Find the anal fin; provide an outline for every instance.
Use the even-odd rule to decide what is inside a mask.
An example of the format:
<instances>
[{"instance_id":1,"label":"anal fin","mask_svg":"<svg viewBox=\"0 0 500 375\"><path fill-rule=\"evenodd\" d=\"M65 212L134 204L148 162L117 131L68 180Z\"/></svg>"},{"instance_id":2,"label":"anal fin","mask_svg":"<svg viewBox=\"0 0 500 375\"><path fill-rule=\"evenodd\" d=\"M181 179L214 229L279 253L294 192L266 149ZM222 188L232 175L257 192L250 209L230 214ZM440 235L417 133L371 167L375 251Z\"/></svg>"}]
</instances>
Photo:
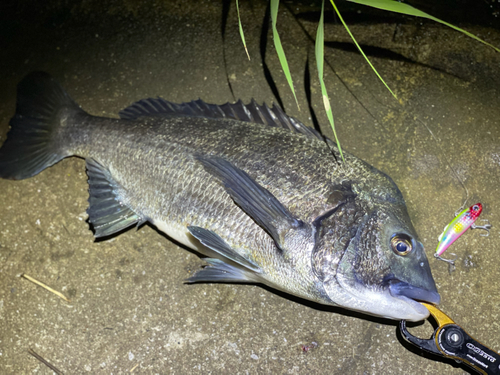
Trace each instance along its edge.
<instances>
[{"instance_id":1,"label":"anal fin","mask_svg":"<svg viewBox=\"0 0 500 375\"><path fill-rule=\"evenodd\" d=\"M92 159L87 159L86 163L89 187L89 207L87 210L89 217L89 221L93 226L95 233L95 237L100 237L107 236L127 228L134 224L141 224L146 220L139 215L121 201L117 193L119 185L114 179L108 169L104 167L96 161Z\"/></svg>"}]
</instances>

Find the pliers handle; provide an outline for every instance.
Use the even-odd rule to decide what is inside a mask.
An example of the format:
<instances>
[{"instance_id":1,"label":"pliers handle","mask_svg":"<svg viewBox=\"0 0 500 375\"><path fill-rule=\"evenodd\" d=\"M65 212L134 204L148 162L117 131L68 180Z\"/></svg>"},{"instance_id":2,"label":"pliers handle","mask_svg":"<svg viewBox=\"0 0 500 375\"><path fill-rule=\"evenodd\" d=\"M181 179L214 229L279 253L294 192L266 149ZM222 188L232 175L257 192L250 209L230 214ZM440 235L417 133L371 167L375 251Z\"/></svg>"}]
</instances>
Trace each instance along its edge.
<instances>
[{"instance_id":1,"label":"pliers handle","mask_svg":"<svg viewBox=\"0 0 500 375\"><path fill-rule=\"evenodd\" d=\"M479 373L487 375L500 375L500 354L492 350L473 338L449 317L433 305L422 303L428 309L438 325L430 339L422 339L414 336L409 333L406 327L406 321L402 320L400 323L400 330L402 335L405 340L421 349L434 354L440 355L447 358L451 358L458 362L463 362L475 370Z\"/></svg>"}]
</instances>

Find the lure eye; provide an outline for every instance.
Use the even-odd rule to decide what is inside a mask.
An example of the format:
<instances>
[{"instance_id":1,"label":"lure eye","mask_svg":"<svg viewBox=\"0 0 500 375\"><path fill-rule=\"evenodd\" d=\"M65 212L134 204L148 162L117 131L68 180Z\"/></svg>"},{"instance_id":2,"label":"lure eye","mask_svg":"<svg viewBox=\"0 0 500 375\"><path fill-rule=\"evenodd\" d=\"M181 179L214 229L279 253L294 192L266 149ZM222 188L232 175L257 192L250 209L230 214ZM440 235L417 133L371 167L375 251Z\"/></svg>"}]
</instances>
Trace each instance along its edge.
<instances>
[{"instance_id":1,"label":"lure eye","mask_svg":"<svg viewBox=\"0 0 500 375\"><path fill-rule=\"evenodd\" d=\"M478 211L479 210L479 206L477 205L475 205L471 208L475 211Z\"/></svg>"},{"instance_id":2,"label":"lure eye","mask_svg":"<svg viewBox=\"0 0 500 375\"><path fill-rule=\"evenodd\" d=\"M402 234L397 234L392 237L391 242L391 246L393 250L397 255L404 256L408 254L412 251L413 248L411 239L408 235L401 233Z\"/></svg>"}]
</instances>

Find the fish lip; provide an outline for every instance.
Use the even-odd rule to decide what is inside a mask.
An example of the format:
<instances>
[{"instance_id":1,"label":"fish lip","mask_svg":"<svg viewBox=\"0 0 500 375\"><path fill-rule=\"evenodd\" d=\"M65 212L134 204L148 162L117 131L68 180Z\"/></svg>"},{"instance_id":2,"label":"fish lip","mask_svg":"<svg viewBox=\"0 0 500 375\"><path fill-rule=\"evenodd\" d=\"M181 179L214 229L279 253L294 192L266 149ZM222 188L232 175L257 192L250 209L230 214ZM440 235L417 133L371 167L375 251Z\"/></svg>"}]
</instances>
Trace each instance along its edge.
<instances>
[{"instance_id":1,"label":"fish lip","mask_svg":"<svg viewBox=\"0 0 500 375\"><path fill-rule=\"evenodd\" d=\"M436 305L440 303L440 296L437 291L429 290L415 286L400 280L396 279L392 279L389 283L389 287L388 288L391 295L396 298L410 299L416 302L420 301L430 303Z\"/></svg>"}]
</instances>

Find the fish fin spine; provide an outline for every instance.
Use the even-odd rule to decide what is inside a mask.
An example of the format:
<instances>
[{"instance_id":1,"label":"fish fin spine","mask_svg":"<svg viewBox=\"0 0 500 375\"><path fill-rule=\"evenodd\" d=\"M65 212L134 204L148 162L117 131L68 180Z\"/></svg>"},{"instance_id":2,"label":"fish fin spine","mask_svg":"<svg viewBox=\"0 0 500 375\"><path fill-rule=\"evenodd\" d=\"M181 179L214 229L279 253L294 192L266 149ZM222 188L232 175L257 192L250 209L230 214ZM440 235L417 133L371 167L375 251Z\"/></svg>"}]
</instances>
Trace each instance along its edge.
<instances>
[{"instance_id":1,"label":"fish fin spine","mask_svg":"<svg viewBox=\"0 0 500 375\"><path fill-rule=\"evenodd\" d=\"M136 102L119 112L120 118L125 119L134 120L143 117L159 116L162 117L177 117L181 116L192 117L201 117L217 119L231 119L240 121L265 125L272 127L282 128L305 136L323 141L323 136L313 128L308 127L296 119L288 115L279 107L275 105L268 107L264 102L263 106L258 104L252 99L251 103L245 104L240 100L235 103L226 103L222 105L210 104L205 102L200 99L189 102L180 103L174 103L161 98L147 98Z\"/></svg>"}]
</instances>

